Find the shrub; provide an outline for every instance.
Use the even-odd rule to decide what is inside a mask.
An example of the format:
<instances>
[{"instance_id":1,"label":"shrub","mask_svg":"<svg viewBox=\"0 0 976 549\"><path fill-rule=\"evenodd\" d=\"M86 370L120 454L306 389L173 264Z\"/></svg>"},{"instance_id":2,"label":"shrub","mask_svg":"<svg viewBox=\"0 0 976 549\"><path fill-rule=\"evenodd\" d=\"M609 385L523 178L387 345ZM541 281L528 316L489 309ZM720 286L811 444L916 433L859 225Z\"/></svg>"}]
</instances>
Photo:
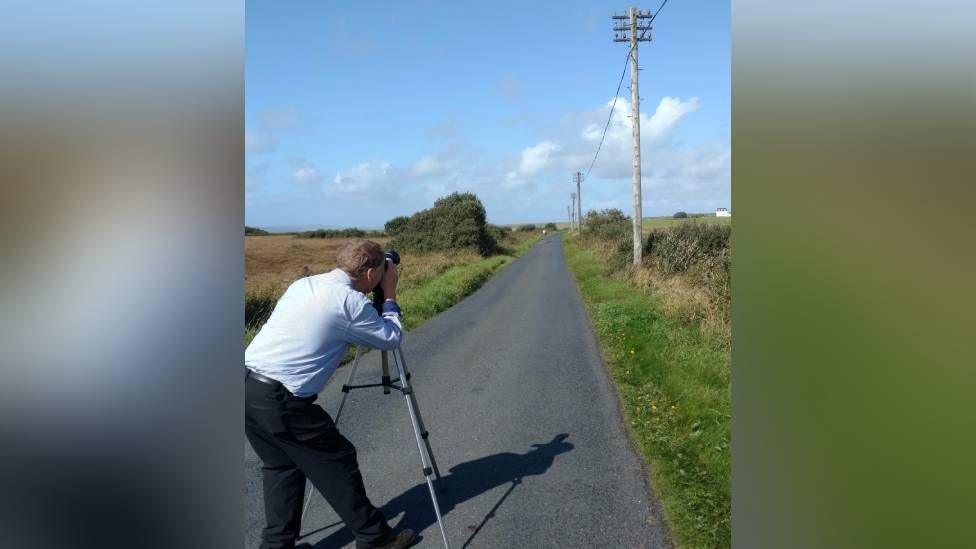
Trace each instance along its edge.
<instances>
[{"instance_id":1,"label":"shrub","mask_svg":"<svg viewBox=\"0 0 976 549\"><path fill-rule=\"evenodd\" d=\"M553 231L557 230L557 227L555 223L550 222L545 224L544 229Z\"/></svg>"},{"instance_id":2,"label":"shrub","mask_svg":"<svg viewBox=\"0 0 976 549\"><path fill-rule=\"evenodd\" d=\"M335 229L322 229L311 231L307 231L298 233L297 236L303 238L345 238L364 237L368 236L368 232L363 230L353 227L355 228Z\"/></svg>"},{"instance_id":3,"label":"shrub","mask_svg":"<svg viewBox=\"0 0 976 549\"><path fill-rule=\"evenodd\" d=\"M252 329L256 329L265 323L270 316L277 302L285 288L275 284L269 283L252 289L245 293L245 318L244 320L245 328Z\"/></svg>"},{"instance_id":4,"label":"shrub","mask_svg":"<svg viewBox=\"0 0 976 549\"><path fill-rule=\"evenodd\" d=\"M687 213L683 211L678 211L680 212L676 212L673 216L674 219L678 219L687 218L689 217Z\"/></svg>"},{"instance_id":5,"label":"shrub","mask_svg":"<svg viewBox=\"0 0 976 549\"><path fill-rule=\"evenodd\" d=\"M619 209L605 209L601 211L588 211L583 219L583 234L584 238L604 241L612 252L605 266L605 272L610 273L620 270L632 262L633 255L632 224L631 220Z\"/></svg>"},{"instance_id":6,"label":"shrub","mask_svg":"<svg viewBox=\"0 0 976 549\"><path fill-rule=\"evenodd\" d=\"M406 227L410 218L406 216L398 216L386 222L384 226L384 231L390 236L395 236Z\"/></svg>"},{"instance_id":7,"label":"shrub","mask_svg":"<svg viewBox=\"0 0 976 549\"><path fill-rule=\"evenodd\" d=\"M632 238L632 225L630 219L624 215L622 211L618 209L606 209L601 211L590 211L583 217L583 230L585 236L605 240L615 241Z\"/></svg>"},{"instance_id":8,"label":"shrub","mask_svg":"<svg viewBox=\"0 0 976 549\"><path fill-rule=\"evenodd\" d=\"M510 234L509 230L503 227L491 224L487 224L486 229L487 233L497 242L495 243L500 243Z\"/></svg>"},{"instance_id":9,"label":"shrub","mask_svg":"<svg viewBox=\"0 0 976 549\"><path fill-rule=\"evenodd\" d=\"M537 230L537 227L533 224L525 224L527 225L523 225L518 228L519 231L528 232L533 232Z\"/></svg>"},{"instance_id":10,"label":"shrub","mask_svg":"<svg viewBox=\"0 0 976 549\"><path fill-rule=\"evenodd\" d=\"M487 230L485 209L479 199L472 193L454 193L437 200L432 208L420 211L409 217L407 221L394 226L398 230L389 244L399 250L420 253L435 251L458 251L466 249L476 250L482 255L488 255L495 251L497 241Z\"/></svg>"},{"instance_id":11,"label":"shrub","mask_svg":"<svg viewBox=\"0 0 976 549\"><path fill-rule=\"evenodd\" d=\"M644 246L645 255L664 274L686 273L703 282L714 296L722 303L728 303L730 296L731 272L731 225L715 225L694 221L688 221L672 227L656 230L651 233Z\"/></svg>"},{"instance_id":12,"label":"shrub","mask_svg":"<svg viewBox=\"0 0 976 549\"><path fill-rule=\"evenodd\" d=\"M653 231L649 236L644 247L646 254L656 260L660 268L666 273L670 274L688 271L694 264L711 261L729 251L731 235L731 226L706 224L695 221L689 221L670 227Z\"/></svg>"},{"instance_id":13,"label":"shrub","mask_svg":"<svg viewBox=\"0 0 976 549\"><path fill-rule=\"evenodd\" d=\"M245 235L256 236L269 235L269 232L258 228L253 227L245 226L245 232L244 230Z\"/></svg>"}]
</instances>

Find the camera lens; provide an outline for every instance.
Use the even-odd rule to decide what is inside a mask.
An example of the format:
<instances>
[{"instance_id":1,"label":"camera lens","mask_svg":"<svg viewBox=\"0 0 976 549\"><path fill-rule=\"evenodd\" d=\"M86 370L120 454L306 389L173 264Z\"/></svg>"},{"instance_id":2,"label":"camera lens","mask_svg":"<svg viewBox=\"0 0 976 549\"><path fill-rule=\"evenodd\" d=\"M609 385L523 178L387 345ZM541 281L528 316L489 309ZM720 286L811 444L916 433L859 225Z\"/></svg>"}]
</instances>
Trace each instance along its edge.
<instances>
[{"instance_id":1,"label":"camera lens","mask_svg":"<svg viewBox=\"0 0 976 549\"><path fill-rule=\"evenodd\" d=\"M385 257L390 260L396 265L399 265L400 261L400 256L396 251L391 249L385 252Z\"/></svg>"}]
</instances>

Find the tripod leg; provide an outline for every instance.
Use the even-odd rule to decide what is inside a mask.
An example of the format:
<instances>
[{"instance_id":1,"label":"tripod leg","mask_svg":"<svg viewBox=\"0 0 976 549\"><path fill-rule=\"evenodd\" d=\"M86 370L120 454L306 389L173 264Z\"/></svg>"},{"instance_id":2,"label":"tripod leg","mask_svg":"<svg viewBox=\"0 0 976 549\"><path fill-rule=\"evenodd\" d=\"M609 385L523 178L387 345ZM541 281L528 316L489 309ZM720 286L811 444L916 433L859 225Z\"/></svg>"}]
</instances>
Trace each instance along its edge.
<instances>
[{"instance_id":1,"label":"tripod leg","mask_svg":"<svg viewBox=\"0 0 976 549\"><path fill-rule=\"evenodd\" d=\"M402 385L410 390L407 393L409 399L412 400L413 406L421 431L421 435L426 447L428 457L439 485L441 485L441 476L438 467L434 458L429 438L429 433L425 427L412 385L407 378L409 375L403 355L402 349L398 349L394 354L394 361L400 360L398 366L402 369L401 380ZM441 491L445 490L442 485Z\"/></svg>"},{"instance_id":2,"label":"tripod leg","mask_svg":"<svg viewBox=\"0 0 976 549\"><path fill-rule=\"evenodd\" d=\"M381 380L384 394L390 394L391 391L390 387L391 383L391 379L389 371L388 351L381 351L381 365L382 369Z\"/></svg>"},{"instance_id":3,"label":"tripod leg","mask_svg":"<svg viewBox=\"0 0 976 549\"><path fill-rule=\"evenodd\" d=\"M349 393L348 387L351 385L362 354L362 348L357 345L355 357L349 376L346 383L343 387L343 395L338 408L333 422L337 425L345 403Z\"/></svg>"},{"instance_id":4,"label":"tripod leg","mask_svg":"<svg viewBox=\"0 0 976 549\"><path fill-rule=\"evenodd\" d=\"M349 393L348 387L351 385L362 354L362 348L357 345L356 350L355 358L348 377L347 381L343 387L343 395L333 421L337 426L345 403ZM310 503L314 494L314 488L309 480L306 480L306 484L309 486L306 494L305 503L302 514L302 520L309 509Z\"/></svg>"},{"instance_id":5,"label":"tripod leg","mask_svg":"<svg viewBox=\"0 0 976 549\"><path fill-rule=\"evenodd\" d=\"M397 360L394 353L394 363L397 368L403 388L410 417L422 463L425 480L428 486L445 549L450 549L438 501L431 476L433 471L430 465L432 461L430 455L425 447L421 433L422 431L414 401L411 397L412 390L409 384L402 361L402 352L400 356L401 360Z\"/></svg>"}]
</instances>

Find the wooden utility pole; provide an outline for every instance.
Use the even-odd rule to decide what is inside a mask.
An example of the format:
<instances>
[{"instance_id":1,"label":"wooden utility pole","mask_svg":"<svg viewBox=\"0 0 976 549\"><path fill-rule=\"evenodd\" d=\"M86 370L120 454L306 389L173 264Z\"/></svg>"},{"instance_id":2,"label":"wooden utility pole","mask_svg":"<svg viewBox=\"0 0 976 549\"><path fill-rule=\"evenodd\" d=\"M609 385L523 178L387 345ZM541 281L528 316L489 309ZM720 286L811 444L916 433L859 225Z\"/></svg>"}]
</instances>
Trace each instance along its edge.
<instances>
[{"instance_id":1,"label":"wooden utility pole","mask_svg":"<svg viewBox=\"0 0 976 549\"><path fill-rule=\"evenodd\" d=\"M577 232L581 234L581 225L582 221L581 206L581 188L582 174L578 170L575 174L576 190L576 206Z\"/></svg>"},{"instance_id":2,"label":"wooden utility pole","mask_svg":"<svg viewBox=\"0 0 976 549\"><path fill-rule=\"evenodd\" d=\"M567 205L567 213L570 231L572 231L572 225L573 227L572 218L572 206Z\"/></svg>"},{"instance_id":3,"label":"wooden utility pole","mask_svg":"<svg viewBox=\"0 0 976 549\"><path fill-rule=\"evenodd\" d=\"M633 154L633 201L634 205L633 228L633 265L640 265L642 258L642 220L640 128L638 74L638 44L642 41L651 42L650 32L652 28L649 21L645 24L641 24L643 20L649 20L653 18L651 11L641 12L634 7L630 7L628 15L613 15L614 20L615 42L628 42L630 46L631 86Z\"/></svg>"}]
</instances>

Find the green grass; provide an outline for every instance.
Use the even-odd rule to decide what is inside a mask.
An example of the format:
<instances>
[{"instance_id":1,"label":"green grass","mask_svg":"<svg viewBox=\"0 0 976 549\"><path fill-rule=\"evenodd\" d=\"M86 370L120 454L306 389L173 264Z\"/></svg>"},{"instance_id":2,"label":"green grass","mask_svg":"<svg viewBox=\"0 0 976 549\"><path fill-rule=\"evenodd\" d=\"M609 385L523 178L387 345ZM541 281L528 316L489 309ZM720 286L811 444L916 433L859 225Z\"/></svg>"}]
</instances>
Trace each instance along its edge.
<instances>
[{"instance_id":1,"label":"green grass","mask_svg":"<svg viewBox=\"0 0 976 549\"><path fill-rule=\"evenodd\" d=\"M506 255L498 255L486 258L473 263L450 268L442 274L432 278L419 287L398 292L397 301L402 310L404 328L410 330L450 307L475 291L502 267L510 263L516 256Z\"/></svg>"},{"instance_id":2,"label":"green grass","mask_svg":"<svg viewBox=\"0 0 976 549\"><path fill-rule=\"evenodd\" d=\"M425 280L419 286L398 290L397 301L402 309L404 328L409 330L414 328L455 304L475 291L501 269L509 264L540 240L535 234L521 237L513 244L508 242L502 247L503 253L453 267L438 275Z\"/></svg>"},{"instance_id":3,"label":"green grass","mask_svg":"<svg viewBox=\"0 0 976 549\"><path fill-rule=\"evenodd\" d=\"M650 480L662 502L676 544L683 548L730 547L730 387L731 357L729 351L706 340L696 326L664 317L658 297L636 290L632 284L605 277L603 264L593 251L580 247L575 237L564 237L564 249L568 263L575 276L593 327L600 341L624 411L625 421L638 452L649 465Z\"/></svg>"},{"instance_id":4,"label":"green grass","mask_svg":"<svg viewBox=\"0 0 976 549\"><path fill-rule=\"evenodd\" d=\"M713 215L706 215L699 217L692 217L680 219L675 219L671 217L664 217L642 218L642 226L644 229L651 228L659 228L673 226L685 221L692 219L698 221L709 224L727 225L731 225L732 217L717 217Z\"/></svg>"}]
</instances>

